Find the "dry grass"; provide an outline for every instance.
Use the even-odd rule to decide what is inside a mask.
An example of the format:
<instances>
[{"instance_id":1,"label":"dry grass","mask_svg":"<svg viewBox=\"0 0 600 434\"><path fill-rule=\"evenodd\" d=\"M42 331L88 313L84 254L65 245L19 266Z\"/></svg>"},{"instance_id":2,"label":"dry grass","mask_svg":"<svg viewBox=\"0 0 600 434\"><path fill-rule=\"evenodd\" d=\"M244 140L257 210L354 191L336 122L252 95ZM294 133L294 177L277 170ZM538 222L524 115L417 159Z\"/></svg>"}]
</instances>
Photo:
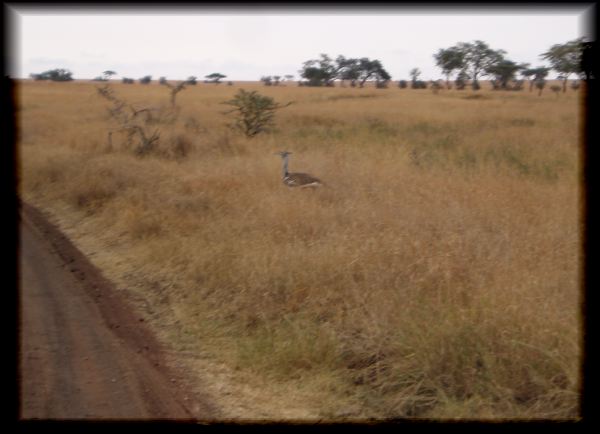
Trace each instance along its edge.
<instances>
[{"instance_id":1,"label":"dry grass","mask_svg":"<svg viewBox=\"0 0 600 434\"><path fill-rule=\"evenodd\" d=\"M481 98L470 98L472 91L441 91L437 96L426 90L271 87L243 85L282 102L296 102L277 114L275 130L249 141L228 131L222 102L232 98L238 87L199 85L178 93L179 122L163 131L162 150L174 149L181 140L190 151L184 159L168 152L138 159L118 140L107 146L106 134L112 124L91 83L25 83L20 84L21 160L20 194L51 213L106 273L136 295L155 328L181 358L187 353L190 372L196 372L202 358L212 357L262 389L263 402L271 411L245 410L244 417L340 417L511 418L578 418L581 379L580 274L579 94L571 91L566 94L480 91ZM283 148L294 152L289 167L322 177L327 186L319 191L290 191L280 182L280 159L272 154ZM165 104L169 94L163 86L113 85L121 97L140 106Z\"/></svg>"}]
</instances>

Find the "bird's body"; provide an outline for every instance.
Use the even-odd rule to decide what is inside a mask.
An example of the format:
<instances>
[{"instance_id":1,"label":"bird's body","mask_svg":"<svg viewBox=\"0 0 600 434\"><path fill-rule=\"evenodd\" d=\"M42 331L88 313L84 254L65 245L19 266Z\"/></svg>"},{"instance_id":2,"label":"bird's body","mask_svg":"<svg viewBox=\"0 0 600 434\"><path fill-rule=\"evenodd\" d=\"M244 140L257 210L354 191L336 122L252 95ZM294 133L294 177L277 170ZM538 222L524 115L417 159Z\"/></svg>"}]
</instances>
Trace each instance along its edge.
<instances>
[{"instance_id":1,"label":"bird's body","mask_svg":"<svg viewBox=\"0 0 600 434\"><path fill-rule=\"evenodd\" d=\"M282 176L283 183L289 187L314 188L322 186L323 182L319 179L309 174L305 173L290 173L288 170L288 155L292 153L287 151L283 151L276 154L281 156L283 161Z\"/></svg>"}]
</instances>

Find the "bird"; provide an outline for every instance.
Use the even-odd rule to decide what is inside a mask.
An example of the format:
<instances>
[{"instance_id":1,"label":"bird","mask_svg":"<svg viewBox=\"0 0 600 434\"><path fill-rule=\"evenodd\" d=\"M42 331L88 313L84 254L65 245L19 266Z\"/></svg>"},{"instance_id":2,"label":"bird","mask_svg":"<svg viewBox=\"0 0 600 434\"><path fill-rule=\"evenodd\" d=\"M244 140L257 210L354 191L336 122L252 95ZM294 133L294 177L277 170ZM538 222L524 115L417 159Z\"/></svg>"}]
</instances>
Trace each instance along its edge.
<instances>
[{"instance_id":1,"label":"bird","mask_svg":"<svg viewBox=\"0 0 600 434\"><path fill-rule=\"evenodd\" d=\"M288 173L288 156L293 153L286 151L282 151L274 154L281 156L283 161L283 165L282 176L283 183L289 187L312 188L316 188L322 186L323 182L319 179L309 174L305 173Z\"/></svg>"}]
</instances>

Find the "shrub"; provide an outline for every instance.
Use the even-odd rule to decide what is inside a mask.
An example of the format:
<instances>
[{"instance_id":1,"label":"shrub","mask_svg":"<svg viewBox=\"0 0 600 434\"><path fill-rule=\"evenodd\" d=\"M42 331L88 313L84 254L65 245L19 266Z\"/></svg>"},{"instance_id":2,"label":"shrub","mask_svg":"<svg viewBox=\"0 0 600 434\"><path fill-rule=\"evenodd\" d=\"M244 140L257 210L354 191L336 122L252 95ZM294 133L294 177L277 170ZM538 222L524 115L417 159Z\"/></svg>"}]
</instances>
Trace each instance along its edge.
<instances>
[{"instance_id":1,"label":"shrub","mask_svg":"<svg viewBox=\"0 0 600 434\"><path fill-rule=\"evenodd\" d=\"M262 132L267 131L272 124L276 110L290 105L291 103L283 105L274 102L272 98L260 95L255 91L250 92L240 89L233 99L223 103L234 107L235 108L223 114L235 113L236 118L234 123L229 125L231 128L236 129L244 133L248 137L252 137Z\"/></svg>"}]
</instances>

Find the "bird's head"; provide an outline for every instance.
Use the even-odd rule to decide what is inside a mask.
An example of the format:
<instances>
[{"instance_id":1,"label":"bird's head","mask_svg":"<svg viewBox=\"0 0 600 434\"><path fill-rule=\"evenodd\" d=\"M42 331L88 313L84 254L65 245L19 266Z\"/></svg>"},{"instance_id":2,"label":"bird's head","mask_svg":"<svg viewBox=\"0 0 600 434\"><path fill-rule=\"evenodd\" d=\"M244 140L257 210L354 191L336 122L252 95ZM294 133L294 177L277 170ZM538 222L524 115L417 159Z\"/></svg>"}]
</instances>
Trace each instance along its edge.
<instances>
[{"instance_id":1,"label":"bird's head","mask_svg":"<svg viewBox=\"0 0 600 434\"><path fill-rule=\"evenodd\" d=\"M277 152L273 155L278 155L282 157L283 158L287 156L288 155L292 154L291 152L285 151L280 151L278 152Z\"/></svg>"}]
</instances>

